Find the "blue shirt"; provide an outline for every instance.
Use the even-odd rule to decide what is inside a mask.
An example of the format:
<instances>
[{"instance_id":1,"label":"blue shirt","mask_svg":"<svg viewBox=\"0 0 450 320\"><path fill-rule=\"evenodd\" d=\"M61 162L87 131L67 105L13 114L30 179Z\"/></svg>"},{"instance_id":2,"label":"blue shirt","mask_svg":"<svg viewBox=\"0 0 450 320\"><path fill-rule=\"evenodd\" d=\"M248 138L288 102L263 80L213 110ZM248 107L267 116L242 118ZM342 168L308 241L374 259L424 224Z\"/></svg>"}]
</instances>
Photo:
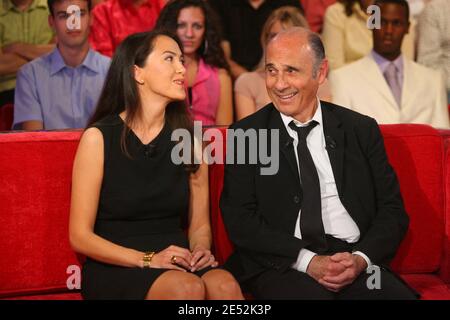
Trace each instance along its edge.
<instances>
[{"instance_id":1,"label":"blue shirt","mask_svg":"<svg viewBox=\"0 0 450 320\"><path fill-rule=\"evenodd\" d=\"M75 68L70 67L66 65L58 49L56 47L53 51L24 65L18 72L15 94L13 129L20 129L20 123L34 120L43 122L44 129L84 128L94 111L110 64L110 59L90 49L83 62Z\"/></svg>"}]
</instances>

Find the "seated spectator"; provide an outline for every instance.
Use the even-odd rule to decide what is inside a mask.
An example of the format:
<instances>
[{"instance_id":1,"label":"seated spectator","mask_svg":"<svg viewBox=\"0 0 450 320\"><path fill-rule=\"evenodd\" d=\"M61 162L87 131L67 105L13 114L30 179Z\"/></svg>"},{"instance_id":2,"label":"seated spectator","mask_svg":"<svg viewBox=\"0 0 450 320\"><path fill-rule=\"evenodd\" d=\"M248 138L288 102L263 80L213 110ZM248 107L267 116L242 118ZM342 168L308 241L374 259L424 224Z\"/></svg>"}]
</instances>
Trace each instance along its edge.
<instances>
[{"instance_id":1,"label":"seated spectator","mask_svg":"<svg viewBox=\"0 0 450 320\"><path fill-rule=\"evenodd\" d=\"M233 78L237 78L240 74L254 69L260 61L262 53L262 48L259 40L262 28L267 18L273 10L283 6L293 6L301 8L300 0L241 0L237 1L223 0L209 0L209 3L215 8L221 19L224 35L224 40L222 44L230 67Z\"/></svg>"},{"instance_id":2,"label":"seated spectator","mask_svg":"<svg viewBox=\"0 0 450 320\"><path fill-rule=\"evenodd\" d=\"M202 125L228 125L232 123L233 119L232 88L231 78L228 73L228 66L222 49L220 45L220 35L217 15L204 0L173 0L168 2L162 11L157 23L157 28L163 28L177 34L182 43L186 69L187 104L195 120L202 121Z\"/></svg>"},{"instance_id":3,"label":"seated spectator","mask_svg":"<svg viewBox=\"0 0 450 320\"><path fill-rule=\"evenodd\" d=\"M263 48L263 57L258 67L255 71L241 74L235 83L234 87L236 108L236 119L239 120L255 112L264 106L271 102L270 98L267 92L265 81L265 47L272 38L281 31L292 27L297 26L308 28L308 24L304 17L299 9L295 7L286 6L277 9L270 15L263 27L261 38L261 44ZM319 98L322 100L331 101L331 94L328 82L326 82L319 87Z\"/></svg>"},{"instance_id":4,"label":"seated spectator","mask_svg":"<svg viewBox=\"0 0 450 320\"><path fill-rule=\"evenodd\" d=\"M52 52L33 61L23 66L18 73L17 84L15 98L13 129L33 130L50 129L79 128L85 127L87 122L93 113L102 88L105 77L109 67L109 58L103 56L89 48L88 36L91 19L90 12L91 0L48 0L50 11L49 23L55 31L58 40L57 47ZM80 7L80 26L71 26L68 20L71 16L66 11L71 4Z\"/></svg>"},{"instance_id":5,"label":"seated spectator","mask_svg":"<svg viewBox=\"0 0 450 320\"><path fill-rule=\"evenodd\" d=\"M306 19L308 22L310 29L315 32L320 33L322 30L323 20L325 12L328 6L334 4L337 0L301 0L301 3L304 10Z\"/></svg>"},{"instance_id":6,"label":"seated spectator","mask_svg":"<svg viewBox=\"0 0 450 320\"><path fill-rule=\"evenodd\" d=\"M121 41L131 34L151 30L154 26L158 18L162 5L164 1L160 0L108 0L99 4L92 10L93 22L90 37L90 42L93 49L104 55L111 57Z\"/></svg>"},{"instance_id":7,"label":"seated spectator","mask_svg":"<svg viewBox=\"0 0 450 320\"><path fill-rule=\"evenodd\" d=\"M420 15L425 8L427 4L431 2L431 0L407 0L409 4L410 8L410 12L411 16L415 19L419 18Z\"/></svg>"},{"instance_id":8,"label":"seated spectator","mask_svg":"<svg viewBox=\"0 0 450 320\"><path fill-rule=\"evenodd\" d=\"M448 99L450 104L450 17L450 1L446 0L433 0L425 9L422 14L419 21L418 61L420 63L437 70L442 70L445 74Z\"/></svg>"},{"instance_id":9,"label":"seated spectator","mask_svg":"<svg viewBox=\"0 0 450 320\"><path fill-rule=\"evenodd\" d=\"M367 26L368 17L367 9L375 0L341 0L326 9L322 35L329 62L330 68L333 70L362 58L373 49L372 32ZM414 60L414 28L415 22L411 20L411 26L409 34L405 38L402 49L406 57Z\"/></svg>"},{"instance_id":10,"label":"seated spectator","mask_svg":"<svg viewBox=\"0 0 450 320\"><path fill-rule=\"evenodd\" d=\"M14 90L16 83L16 74L20 67L26 63L50 51L54 48L53 33L47 22L48 18L48 12L46 0L0 0L0 107L7 103L14 103Z\"/></svg>"},{"instance_id":11,"label":"seated spectator","mask_svg":"<svg viewBox=\"0 0 450 320\"><path fill-rule=\"evenodd\" d=\"M449 128L449 121L444 81L439 72L429 69L410 60L403 55L401 51L402 40L408 31L409 25L408 19L409 11L408 3L404 0L378 0L374 2L381 7L381 29L373 29L374 50L364 58L330 73L333 102L375 118L380 124L401 123L422 123L441 128Z\"/></svg>"}]
</instances>

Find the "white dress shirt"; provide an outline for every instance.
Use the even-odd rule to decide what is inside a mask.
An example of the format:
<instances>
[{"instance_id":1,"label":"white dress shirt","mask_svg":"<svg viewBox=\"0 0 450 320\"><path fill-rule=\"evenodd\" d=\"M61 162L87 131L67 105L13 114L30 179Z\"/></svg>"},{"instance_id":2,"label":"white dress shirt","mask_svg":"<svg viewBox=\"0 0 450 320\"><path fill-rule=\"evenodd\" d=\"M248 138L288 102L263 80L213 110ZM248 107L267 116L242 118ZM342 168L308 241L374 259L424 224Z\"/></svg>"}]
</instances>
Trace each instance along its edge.
<instances>
[{"instance_id":1,"label":"white dress shirt","mask_svg":"<svg viewBox=\"0 0 450 320\"><path fill-rule=\"evenodd\" d=\"M306 126L313 120L317 121L318 125L313 128L307 137L307 145L313 159L319 177L321 194L322 219L325 233L349 243L354 243L358 241L360 237L360 230L340 201L329 157L326 148L326 143L323 128L322 113L320 101L318 99L318 107L312 119L304 123L302 123L289 116L280 113L283 122L288 133L293 139L294 150L298 168L298 158L297 149L298 139L297 132L293 130L289 127L289 123L293 120L296 126ZM311 259L317 254L307 249L301 248L297 261L291 266L301 272L306 272ZM300 209L295 228L295 237L301 239L300 220L301 211ZM369 266L371 265L370 260L364 253L358 251L353 254L358 254L364 258Z\"/></svg>"}]
</instances>

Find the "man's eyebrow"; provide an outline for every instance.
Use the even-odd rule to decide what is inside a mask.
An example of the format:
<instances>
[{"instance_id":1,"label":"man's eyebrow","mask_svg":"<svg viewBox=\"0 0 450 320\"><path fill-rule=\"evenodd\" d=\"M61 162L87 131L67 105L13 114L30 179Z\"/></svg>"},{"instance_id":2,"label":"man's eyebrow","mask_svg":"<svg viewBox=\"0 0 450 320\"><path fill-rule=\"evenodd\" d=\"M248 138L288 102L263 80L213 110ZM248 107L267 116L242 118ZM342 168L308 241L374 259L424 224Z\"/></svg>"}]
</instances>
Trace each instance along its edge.
<instances>
[{"instance_id":1,"label":"man's eyebrow","mask_svg":"<svg viewBox=\"0 0 450 320\"><path fill-rule=\"evenodd\" d=\"M288 65L286 65L285 64L284 69L288 69L296 71L300 71L300 68Z\"/></svg>"}]
</instances>

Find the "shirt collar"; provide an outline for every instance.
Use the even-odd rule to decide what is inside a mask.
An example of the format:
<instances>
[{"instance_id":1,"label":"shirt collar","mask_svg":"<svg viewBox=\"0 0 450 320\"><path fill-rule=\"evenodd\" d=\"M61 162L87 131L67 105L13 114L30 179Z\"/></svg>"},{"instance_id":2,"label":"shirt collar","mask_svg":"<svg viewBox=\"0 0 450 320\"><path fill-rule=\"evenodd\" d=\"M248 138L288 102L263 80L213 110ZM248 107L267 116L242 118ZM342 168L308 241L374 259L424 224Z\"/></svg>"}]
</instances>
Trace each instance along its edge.
<instances>
[{"instance_id":1,"label":"shirt collar","mask_svg":"<svg viewBox=\"0 0 450 320\"><path fill-rule=\"evenodd\" d=\"M376 62L380 69L383 74L386 70L386 69L391 62L395 65L398 71L402 72L403 70L403 55L401 54L393 61L391 61L383 57L379 54L373 50L372 49L371 54L375 62Z\"/></svg>"},{"instance_id":2,"label":"shirt collar","mask_svg":"<svg viewBox=\"0 0 450 320\"><path fill-rule=\"evenodd\" d=\"M317 103L318 105L316 110L312 118L305 123L301 123L301 122L295 119L280 112L280 113L283 123L288 131L289 133L289 130L293 130L289 127L289 122L294 121L295 126L305 126L307 125L314 120L314 121L318 122L319 126L322 125L322 117L321 104L319 99L317 99Z\"/></svg>"},{"instance_id":3,"label":"shirt collar","mask_svg":"<svg viewBox=\"0 0 450 320\"><path fill-rule=\"evenodd\" d=\"M56 48L50 53L51 67L50 74L51 76L58 72L64 68L67 67L62 57L58 48ZM100 72L99 67L95 58L95 52L91 49L89 49L88 53L83 61L80 66L83 66L97 73L99 73Z\"/></svg>"}]
</instances>

